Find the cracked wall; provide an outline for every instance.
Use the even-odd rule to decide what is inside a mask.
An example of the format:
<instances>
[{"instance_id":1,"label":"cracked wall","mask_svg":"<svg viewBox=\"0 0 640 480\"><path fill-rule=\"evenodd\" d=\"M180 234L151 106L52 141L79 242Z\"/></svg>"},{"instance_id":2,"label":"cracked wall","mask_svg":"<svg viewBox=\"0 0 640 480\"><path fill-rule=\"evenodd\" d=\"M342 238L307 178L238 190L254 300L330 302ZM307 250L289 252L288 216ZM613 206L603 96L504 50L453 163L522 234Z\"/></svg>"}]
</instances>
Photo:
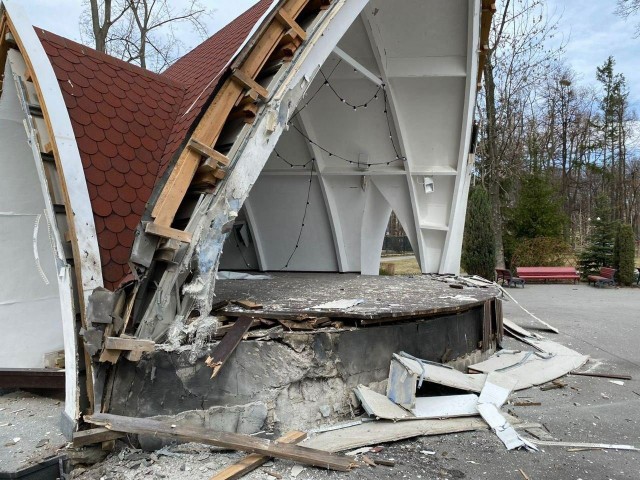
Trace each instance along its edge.
<instances>
[{"instance_id":1,"label":"cracked wall","mask_svg":"<svg viewBox=\"0 0 640 480\"><path fill-rule=\"evenodd\" d=\"M383 391L392 353L402 351L432 361L442 361L444 355L453 360L470 356L477 360L478 343L482 337L482 308L475 308L463 313L394 325L342 330L328 329L307 333L276 331L260 339L242 341L216 378L211 379L211 369L203 363L216 343L209 344L195 353L190 344L176 348L168 347L146 355L138 363L122 362L117 368L110 409L111 413L142 417L165 416L173 421L244 433L252 433L262 430L286 431L292 429L307 429L350 418L356 403L351 390L360 383Z\"/></svg>"}]
</instances>

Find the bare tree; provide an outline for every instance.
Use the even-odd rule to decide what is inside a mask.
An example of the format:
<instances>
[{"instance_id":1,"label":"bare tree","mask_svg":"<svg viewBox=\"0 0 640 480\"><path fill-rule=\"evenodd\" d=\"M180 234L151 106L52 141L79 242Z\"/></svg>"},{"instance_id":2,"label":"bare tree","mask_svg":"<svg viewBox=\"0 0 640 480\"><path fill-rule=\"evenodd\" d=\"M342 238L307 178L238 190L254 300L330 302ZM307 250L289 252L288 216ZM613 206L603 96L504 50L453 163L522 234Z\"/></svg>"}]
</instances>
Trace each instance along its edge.
<instances>
[{"instance_id":1,"label":"bare tree","mask_svg":"<svg viewBox=\"0 0 640 480\"><path fill-rule=\"evenodd\" d=\"M161 71L174 61L179 56L184 45L176 31L177 26L187 26L203 40L207 35L207 29L204 22L209 13L197 0L190 0L182 7L177 7L181 2L166 0L85 0L85 10L81 20L81 31L84 42L91 39L98 50L154 71Z\"/></svg>"},{"instance_id":2,"label":"bare tree","mask_svg":"<svg viewBox=\"0 0 640 480\"><path fill-rule=\"evenodd\" d=\"M624 18L628 18L637 15L640 11L640 0L618 0L616 9L615 13L620 16ZM640 37L640 24L636 25L635 37Z\"/></svg>"},{"instance_id":3,"label":"bare tree","mask_svg":"<svg viewBox=\"0 0 640 480\"><path fill-rule=\"evenodd\" d=\"M482 98L480 116L484 127L478 152L478 173L481 181L487 189L491 198L496 250L498 266L504 266L504 255L502 226L503 222L502 206L513 182L522 170L522 165L527 119L527 105L535 101L538 89L549 75L562 51L561 47L549 50L547 43L557 29L557 23L547 15L544 0L523 0L519 1L503 0L498 6L499 12L494 22L487 51L484 71L485 87L481 94Z\"/></svg>"}]
</instances>

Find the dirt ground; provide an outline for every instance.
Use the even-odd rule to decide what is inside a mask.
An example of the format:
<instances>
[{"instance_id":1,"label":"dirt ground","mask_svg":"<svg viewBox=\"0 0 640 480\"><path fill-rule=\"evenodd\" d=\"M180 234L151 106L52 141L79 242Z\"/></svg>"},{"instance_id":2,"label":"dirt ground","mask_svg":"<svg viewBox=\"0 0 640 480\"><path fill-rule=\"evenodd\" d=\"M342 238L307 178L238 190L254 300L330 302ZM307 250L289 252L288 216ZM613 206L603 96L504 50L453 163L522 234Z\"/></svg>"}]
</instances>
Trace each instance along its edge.
<instances>
[{"instance_id":1,"label":"dirt ground","mask_svg":"<svg viewBox=\"0 0 640 480\"><path fill-rule=\"evenodd\" d=\"M42 459L55 455L57 450L65 446L67 442L60 430L60 417L63 410L63 402L64 396L58 392L42 391L38 394L22 391L0 391L0 472L13 472L34 464Z\"/></svg>"}]
</instances>

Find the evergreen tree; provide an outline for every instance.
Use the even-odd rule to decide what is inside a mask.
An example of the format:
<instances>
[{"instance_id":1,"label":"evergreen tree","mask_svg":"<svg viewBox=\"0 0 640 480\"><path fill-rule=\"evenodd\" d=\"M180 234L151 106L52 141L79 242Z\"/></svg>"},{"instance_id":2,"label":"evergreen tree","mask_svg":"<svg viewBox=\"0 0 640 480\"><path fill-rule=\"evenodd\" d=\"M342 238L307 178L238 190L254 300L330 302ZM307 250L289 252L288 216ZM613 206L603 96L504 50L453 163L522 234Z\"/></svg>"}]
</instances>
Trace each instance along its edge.
<instances>
[{"instance_id":1,"label":"evergreen tree","mask_svg":"<svg viewBox=\"0 0 640 480\"><path fill-rule=\"evenodd\" d=\"M595 217L591 219L591 231L588 237L588 243L587 247L580 256L580 262L583 278L591 274L598 274L600 267L609 267L613 265L614 259L614 248L616 229L616 224L611 219L611 210L609 206L609 201L605 196L601 195L596 199L596 203L594 211Z\"/></svg>"},{"instance_id":2,"label":"evergreen tree","mask_svg":"<svg viewBox=\"0 0 640 480\"><path fill-rule=\"evenodd\" d=\"M634 280L635 266L635 243L634 232L632 226L627 224L621 224L617 230L615 245L614 266L617 270L617 279L619 283L628 286L632 284Z\"/></svg>"},{"instance_id":3,"label":"evergreen tree","mask_svg":"<svg viewBox=\"0 0 640 480\"><path fill-rule=\"evenodd\" d=\"M462 267L469 274L481 276L488 279L493 279L496 262L496 256L491 218L491 206L488 193L484 187L478 186L471 191L466 216L466 222L462 256Z\"/></svg>"},{"instance_id":4,"label":"evergreen tree","mask_svg":"<svg viewBox=\"0 0 640 480\"><path fill-rule=\"evenodd\" d=\"M520 191L514 207L510 214L509 229L511 234L517 239L545 237L557 238L563 236L564 226L567 220L562 208L562 204L554 187L546 177L538 172L522 178Z\"/></svg>"}]
</instances>

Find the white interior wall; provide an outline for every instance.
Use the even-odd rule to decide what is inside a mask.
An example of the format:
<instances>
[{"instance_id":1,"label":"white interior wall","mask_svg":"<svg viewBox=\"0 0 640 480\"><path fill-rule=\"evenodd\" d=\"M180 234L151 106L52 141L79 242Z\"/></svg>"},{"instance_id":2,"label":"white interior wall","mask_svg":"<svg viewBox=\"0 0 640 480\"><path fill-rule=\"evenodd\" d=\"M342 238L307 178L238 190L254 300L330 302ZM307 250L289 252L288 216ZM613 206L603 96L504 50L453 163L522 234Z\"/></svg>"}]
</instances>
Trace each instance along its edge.
<instances>
[{"instance_id":1,"label":"white interior wall","mask_svg":"<svg viewBox=\"0 0 640 480\"><path fill-rule=\"evenodd\" d=\"M299 247L286 270L337 271L337 262L328 217L317 177L314 177L309 191L309 176L280 176L262 175L254 186L247 202L254 218L252 228L259 231L259 239L264 253L261 259L264 270L280 270L284 268L297 243ZM298 243L298 235L300 231L307 199L309 193L309 203L302 235Z\"/></svg>"},{"instance_id":2,"label":"white interior wall","mask_svg":"<svg viewBox=\"0 0 640 480\"><path fill-rule=\"evenodd\" d=\"M325 84L321 73L315 77L299 107L300 111L275 149L291 163L304 164L312 158L316 159L312 208L321 223L307 221L303 235L309 235L317 245L307 256L302 244L291 265L293 270L356 271L377 275L383 236L390 210L395 211L409 238L423 272L458 271L462 229L449 227L452 220L458 225L460 216L452 211L452 205L462 209L465 204L457 199L468 184L468 171L465 163L470 126L468 110L473 108L475 65L478 25L478 0L372 0L337 45L359 64L359 69L334 53L321 68L337 95ZM301 215L296 209L308 178L308 168L291 167L272 154L247 202L256 239L256 250L263 269L280 269L291 251L285 245L298 235ZM371 99L377 88L376 84L361 72L362 67L388 85L390 126L385 115L384 94L380 91L377 99ZM425 193L424 178L433 183L434 192ZM379 165L363 166L346 162L337 155L350 160ZM236 255L235 264L242 261L229 245L224 256ZM366 108L354 109L338 97L352 104L368 103ZM407 162L396 162L396 148ZM447 245L459 250L442 255ZM309 143L296 129L316 142ZM325 205L316 212L317 204Z\"/></svg>"},{"instance_id":3,"label":"white interior wall","mask_svg":"<svg viewBox=\"0 0 640 480\"><path fill-rule=\"evenodd\" d=\"M23 123L24 114L20 105L9 62L7 62L0 105L0 142L3 146L0 156L0 242L3 254L2 266L0 270L0 346L0 368L43 368L43 353L64 349L59 292L55 258L45 213L45 203L32 152ZM10 51L9 60L17 61L17 52ZM15 348L21 344L24 348Z\"/></svg>"}]
</instances>

